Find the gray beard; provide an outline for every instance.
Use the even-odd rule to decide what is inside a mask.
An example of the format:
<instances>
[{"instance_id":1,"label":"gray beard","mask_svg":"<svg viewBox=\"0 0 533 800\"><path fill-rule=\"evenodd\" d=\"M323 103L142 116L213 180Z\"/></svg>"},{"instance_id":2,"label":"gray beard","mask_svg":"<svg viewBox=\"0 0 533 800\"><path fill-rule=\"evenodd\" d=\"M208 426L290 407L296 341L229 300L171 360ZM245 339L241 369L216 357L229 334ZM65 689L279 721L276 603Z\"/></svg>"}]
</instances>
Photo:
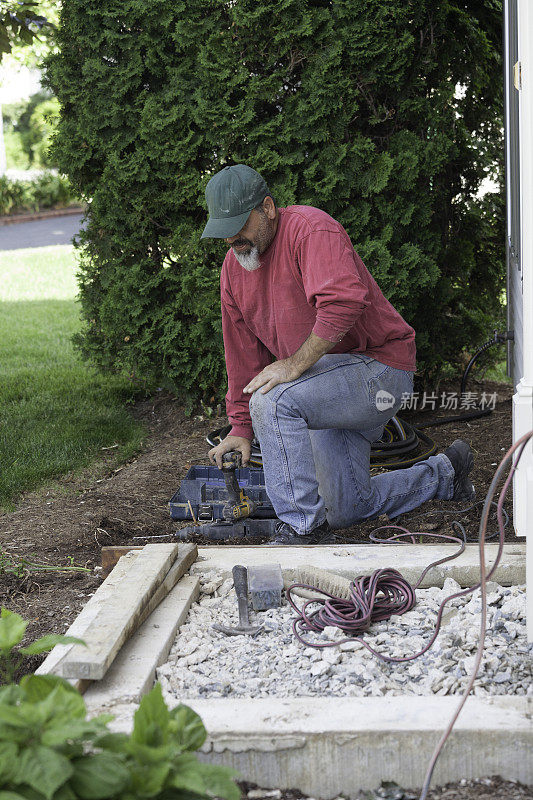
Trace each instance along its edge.
<instances>
[{"instance_id":1,"label":"gray beard","mask_svg":"<svg viewBox=\"0 0 533 800\"><path fill-rule=\"evenodd\" d=\"M249 253L237 253L234 249L233 252L235 257L238 262L245 270L251 272L257 269L261 266L258 249L255 245Z\"/></svg>"}]
</instances>

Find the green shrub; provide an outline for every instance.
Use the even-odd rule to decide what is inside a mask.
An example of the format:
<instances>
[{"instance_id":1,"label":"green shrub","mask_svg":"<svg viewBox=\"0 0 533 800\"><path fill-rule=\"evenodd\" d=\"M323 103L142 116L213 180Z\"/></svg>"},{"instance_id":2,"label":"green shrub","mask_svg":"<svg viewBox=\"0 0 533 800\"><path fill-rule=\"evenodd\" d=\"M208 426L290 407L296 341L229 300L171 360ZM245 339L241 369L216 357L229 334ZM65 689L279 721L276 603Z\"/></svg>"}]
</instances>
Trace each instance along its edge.
<instances>
[{"instance_id":1,"label":"green shrub","mask_svg":"<svg viewBox=\"0 0 533 800\"><path fill-rule=\"evenodd\" d=\"M29 127L34 141L31 147L33 158L32 163L41 167L50 167L55 166L50 159L49 148L56 128L59 117L59 102L55 97L44 101L38 104L33 111L30 118Z\"/></svg>"},{"instance_id":2,"label":"green shrub","mask_svg":"<svg viewBox=\"0 0 533 800\"><path fill-rule=\"evenodd\" d=\"M227 768L201 763L194 754L206 740L206 732L199 715L183 704L169 711L163 700L159 684L143 698L135 714L132 735L112 733L107 726L113 715L104 715L88 720L83 698L66 680L53 676L27 675L17 684L10 683L0 689L0 793L5 800L89 800L152 798L163 800L191 800L216 797L239 800L240 792L232 777L235 773ZM2 609L0 620L0 659L8 657L22 640L27 623L18 615ZM28 655L49 650L58 642L77 641L69 637L46 637L18 652Z\"/></svg>"},{"instance_id":3,"label":"green shrub","mask_svg":"<svg viewBox=\"0 0 533 800\"><path fill-rule=\"evenodd\" d=\"M0 176L0 215L6 215L12 213L19 209L27 208L27 204L28 200L24 185L21 181L17 181L11 180L5 176Z\"/></svg>"},{"instance_id":4,"label":"green shrub","mask_svg":"<svg viewBox=\"0 0 533 800\"><path fill-rule=\"evenodd\" d=\"M10 104L3 105L2 112L4 123L4 128L7 133L16 133L28 164L20 166L21 168L47 166L52 167L56 166L46 153L45 160L41 161L43 148L40 143L45 140L44 150L48 148L49 139L53 133L58 112L58 101L47 91L40 90L32 95L27 99ZM20 168L18 164L12 164L8 163L8 167Z\"/></svg>"},{"instance_id":5,"label":"green shrub","mask_svg":"<svg viewBox=\"0 0 533 800\"><path fill-rule=\"evenodd\" d=\"M4 176L0 176L0 215L16 214L25 211L37 211L41 209L66 207L76 201L76 196L67 177L49 172L44 172L30 180L14 180Z\"/></svg>"},{"instance_id":6,"label":"green shrub","mask_svg":"<svg viewBox=\"0 0 533 800\"><path fill-rule=\"evenodd\" d=\"M24 170L28 169L30 164L28 156L23 147L21 134L17 131L11 130L8 128L4 130L4 135L7 169L20 169Z\"/></svg>"},{"instance_id":7,"label":"green shrub","mask_svg":"<svg viewBox=\"0 0 533 800\"><path fill-rule=\"evenodd\" d=\"M501 164L501 0L364 0L202 1L134 0L125 6L106 0L89 6L84 0L64 0L58 38L59 52L48 58L47 83L61 102L61 116L51 154L79 192L92 199L87 230L80 237L80 282L84 329L76 341L83 354L105 370L123 369L158 381L193 399L223 394L225 384L217 280L225 245L199 239L206 217L204 190L210 176L227 164L246 162L264 174L279 205L298 203L317 205L341 221L382 290L417 332L418 368L428 382L459 369L467 349L479 344L503 319L500 295L504 284L503 201L499 193L477 199L481 180Z\"/></svg>"},{"instance_id":8,"label":"green shrub","mask_svg":"<svg viewBox=\"0 0 533 800\"><path fill-rule=\"evenodd\" d=\"M72 189L68 180L63 176L54 174L49 171L37 176L32 183L32 190L36 205L40 208L62 207L68 205L74 200Z\"/></svg>"}]
</instances>

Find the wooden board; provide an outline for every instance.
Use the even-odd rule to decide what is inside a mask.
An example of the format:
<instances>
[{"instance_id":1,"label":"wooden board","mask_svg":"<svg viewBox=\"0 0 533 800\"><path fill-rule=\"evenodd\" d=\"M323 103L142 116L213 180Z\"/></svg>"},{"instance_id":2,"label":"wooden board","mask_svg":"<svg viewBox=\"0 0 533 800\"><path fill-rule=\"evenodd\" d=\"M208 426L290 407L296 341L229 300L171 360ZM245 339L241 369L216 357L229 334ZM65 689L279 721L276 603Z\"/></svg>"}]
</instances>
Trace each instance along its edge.
<instances>
[{"instance_id":1,"label":"wooden board","mask_svg":"<svg viewBox=\"0 0 533 800\"><path fill-rule=\"evenodd\" d=\"M137 626L142 615L155 591L163 582L170 567L178 556L178 544L148 544L138 553L135 562L117 586L109 600L100 608L88 627L83 638L87 646L75 645L62 660L61 669L63 677L99 680L103 677L122 645Z\"/></svg>"},{"instance_id":2,"label":"wooden board","mask_svg":"<svg viewBox=\"0 0 533 800\"><path fill-rule=\"evenodd\" d=\"M139 551L143 549L143 546L123 545L125 546L105 546L101 548L101 555L102 577L106 578L114 568L121 557L131 551Z\"/></svg>"},{"instance_id":3,"label":"wooden board","mask_svg":"<svg viewBox=\"0 0 533 800\"><path fill-rule=\"evenodd\" d=\"M138 627L148 618L187 571L197 558L198 554L197 545L188 543L179 545L178 557L168 572L160 586L153 594L144 610L141 614L138 623Z\"/></svg>"},{"instance_id":4,"label":"wooden board","mask_svg":"<svg viewBox=\"0 0 533 800\"><path fill-rule=\"evenodd\" d=\"M117 587L134 563L138 555L138 551L133 551L121 557L117 565L88 601L65 634L83 639L90 625L97 616L99 611L111 598ZM36 669L36 674L51 674L62 675L61 664L66 655L73 649L74 645L57 645L49 654L42 664ZM74 682L75 688L83 689L82 685Z\"/></svg>"},{"instance_id":5,"label":"wooden board","mask_svg":"<svg viewBox=\"0 0 533 800\"><path fill-rule=\"evenodd\" d=\"M165 662L176 635L177 630L184 621L191 605L197 599L199 592L199 578L192 576L185 576L171 589L169 593L123 647L106 674L101 681L92 682L85 695L85 700L90 714L112 711L116 703L131 702L139 702L144 694L152 688L154 683L156 668Z\"/></svg>"}]
</instances>

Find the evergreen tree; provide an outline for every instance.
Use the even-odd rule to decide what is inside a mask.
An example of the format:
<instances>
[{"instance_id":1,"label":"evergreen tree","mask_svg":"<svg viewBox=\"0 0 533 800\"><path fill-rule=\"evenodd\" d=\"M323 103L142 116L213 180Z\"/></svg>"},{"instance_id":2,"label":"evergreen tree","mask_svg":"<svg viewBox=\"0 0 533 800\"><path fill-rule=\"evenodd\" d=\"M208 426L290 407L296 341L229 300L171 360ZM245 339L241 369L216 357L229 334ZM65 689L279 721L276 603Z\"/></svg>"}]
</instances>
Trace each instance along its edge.
<instances>
[{"instance_id":1,"label":"evergreen tree","mask_svg":"<svg viewBox=\"0 0 533 800\"><path fill-rule=\"evenodd\" d=\"M468 352L502 322L501 294L505 281L502 197L498 194L476 197L483 177L499 171L502 143L501 4L499 0L309 0L133 0L120 4L110 0L64 0L58 37L59 52L48 58L48 84L62 104L52 157L90 203L87 229L79 241L81 301L85 328L76 341L84 354L104 369L124 369L195 399L224 395L225 385L218 288L224 243L199 238L207 217L203 192L210 177L226 164L248 163L268 181L278 205L299 203L319 206L341 222L384 293L417 332L418 370L428 384L457 371Z\"/></svg>"}]
</instances>

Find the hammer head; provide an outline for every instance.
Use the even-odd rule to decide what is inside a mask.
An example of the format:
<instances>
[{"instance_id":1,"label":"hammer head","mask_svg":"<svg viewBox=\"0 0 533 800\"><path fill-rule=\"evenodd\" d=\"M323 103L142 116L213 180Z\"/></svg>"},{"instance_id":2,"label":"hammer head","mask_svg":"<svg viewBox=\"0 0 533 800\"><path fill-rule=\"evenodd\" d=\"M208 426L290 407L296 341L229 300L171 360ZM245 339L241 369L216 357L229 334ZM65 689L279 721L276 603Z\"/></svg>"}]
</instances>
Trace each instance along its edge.
<instances>
[{"instance_id":1,"label":"hammer head","mask_svg":"<svg viewBox=\"0 0 533 800\"><path fill-rule=\"evenodd\" d=\"M264 625L256 626L246 626L228 627L217 624L213 624L212 629L229 636L244 635L250 635L254 637L261 633L264 629Z\"/></svg>"}]
</instances>

